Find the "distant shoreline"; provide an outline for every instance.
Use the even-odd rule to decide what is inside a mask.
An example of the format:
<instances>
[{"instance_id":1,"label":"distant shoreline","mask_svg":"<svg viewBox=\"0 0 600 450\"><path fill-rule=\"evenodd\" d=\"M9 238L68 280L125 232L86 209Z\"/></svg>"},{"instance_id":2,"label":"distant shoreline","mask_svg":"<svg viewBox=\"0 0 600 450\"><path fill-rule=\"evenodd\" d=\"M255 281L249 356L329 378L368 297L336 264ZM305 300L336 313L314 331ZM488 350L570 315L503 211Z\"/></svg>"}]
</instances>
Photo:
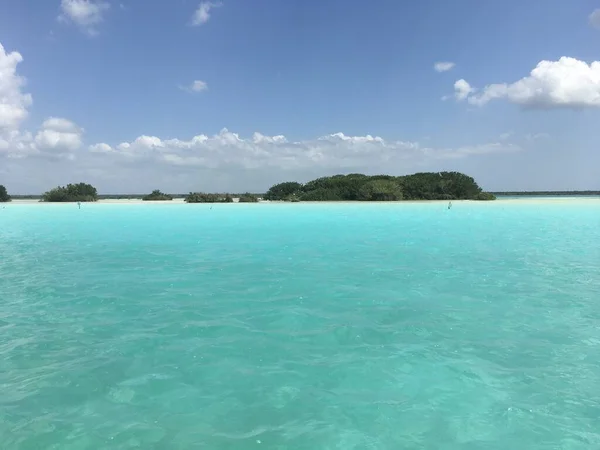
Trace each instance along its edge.
<instances>
[{"instance_id":1,"label":"distant shoreline","mask_svg":"<svg viewBox=\"0 0 600 450\"><path fill-rule=\"evenodd\" d=\"M452 200L452 204L458 205L461 204L496 205L511 204L526 204L530 205L535 204L596 204L600 205L600 196L596 197L588 196L549 196L547 197L537 196L514 198L506 198L500 197L496 200L492 202L484 202L473 200ZM448 204L449 200L402 200L398 201L306 201L297 203L282 201L259 201L258 204L292 204L296 205L309 204L313 205L320 204L435 204ZM92 204L127 205L182 205L186 204L183 198L174 198L173 200L161 201L144 201L140 199L99 199L98 201L89 203L82 203L82 208ZM40 202L39 199L25 199L13 198L12 202L3 204L4 206L13 205L72 205L77 202ZM197 204L189 204L190 209L200 205L228 205L223 203L199 203ZM237 203L235 200L233 204Z\"/></svg>"},{"instance_id":2,"label":"distant shoreline","mask_svg":"<svg viewBox=\"0 0 600 450\"><path fill-rule=\"evenodd\" d=\"M600 197L600 191L589 190L587 191L541 191L489 192L497 197ZM98 201L107 202L111 201L116 202L124 202L141 201L145 194L134 194L128 195L126 194L98 195ZM12 194L13 201L39 202L43 196L40 195L26 194L16 195ZM173 202L182 202L186 198L186 194L171 194L173 197ZM265 194L251 194L262 198ZM232 194L232 197L236 198L240 195ZM427 201L437 201L435 200L424 200Z\"/></svg>"},{"instance_id":3,"label":"distant shoreline","mask_svg":"<svg viewBox=\"0 0 600 450\"><path fill-rule=\"evenodd\" d=\"M564 196L568 197L595 196L600 196L600 191L587 190L585 191L521 191L509 192L511 191L503 192L489 192L495 195L501 197L513 197L517 196L532 197L536 196L549 197L553 197Z\"/></svg>"}]
</instances>

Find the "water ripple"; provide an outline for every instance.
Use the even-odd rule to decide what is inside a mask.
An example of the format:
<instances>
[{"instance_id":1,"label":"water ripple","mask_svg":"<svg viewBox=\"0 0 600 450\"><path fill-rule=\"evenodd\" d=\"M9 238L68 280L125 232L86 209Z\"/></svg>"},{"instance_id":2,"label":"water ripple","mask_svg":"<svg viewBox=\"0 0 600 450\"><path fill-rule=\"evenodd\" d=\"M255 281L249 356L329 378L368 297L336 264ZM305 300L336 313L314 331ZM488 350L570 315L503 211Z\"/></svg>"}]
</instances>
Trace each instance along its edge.
<instances>
[{"instance_id":1,"label":"water ripple","mask_svg":"<svg viewBox=\"0 0 600 450\"><path fill-rule=\"evenodd\" d=\"M0 436L5 449L189 449L426 449L600 449L600 327L600 304L600 247L589 244L600 240L599 206L537 207L456 204L451 213L426 205L275 205L256 208L233 205L212 210L173 206L166 221L163 207L91 205L84 210L11 205L0 217Z\"/></svg>"}]
</instances>

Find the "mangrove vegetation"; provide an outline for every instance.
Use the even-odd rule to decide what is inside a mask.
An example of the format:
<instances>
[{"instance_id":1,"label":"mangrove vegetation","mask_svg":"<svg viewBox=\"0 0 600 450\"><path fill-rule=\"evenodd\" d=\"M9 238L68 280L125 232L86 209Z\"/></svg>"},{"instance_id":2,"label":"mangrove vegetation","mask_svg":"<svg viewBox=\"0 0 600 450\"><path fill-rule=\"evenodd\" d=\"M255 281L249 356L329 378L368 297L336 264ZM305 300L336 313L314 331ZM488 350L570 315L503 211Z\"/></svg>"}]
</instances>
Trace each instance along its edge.
<instances>
[{"instance_id":1,"label":"mangrove vegetation","mask_svg":"<svg viewBox=\"0 0 600 450\"><path fill-rule=\"evenodd\" d=\"M224 194L202 193L201 192L193 193L192 192L185 197L185 203L233 203L233 197L228 194Z\"/></svg>"},{"instance_id":2,"label":"mangrove vegetation","mask_svg":"<svg viewBox=\"0 0 600 450\"><path fill-rule=\"evenodd\" d=\"M159 190L153 190L150 194L143 196L142 199L144 201L169 201L173 200L173 196L163 193Z\"/></svg>"},{"instance_id":3,"label":"mangrove vegetation","mask_svg":"<svg viewBox=\"0 0 600 450\"><path fill-rule=\"evenodd\" d=\"M272 186L264 196L265 200L280 201L387 201L412 200L495 200L495 195L483 191L472 177L458 172L426 172L411 175L401 176L379 175L371 176L360 174L337 175L319 178L304 184L296 182L284 182Z\"/></svg>"},{"instance_id":4,"label":"mangrove vegetation","mask_svg":"<svg viewBox=\"0 0 600 450\"><path fill-rule=\"evenodd\" d=\"M77 184L69 184L66 186L59 186L44 193L41 198L41 201L46 202L97 202L98 196L96 188L89 184L83 183L79 183Z\"/></svg>"},{"instance_id":5,"label":"mangrove vegetation","mask_svg":"<svg viewBox=\"0 0 600 450\"><path fill-rule=\"evenodd\" d=\"M255 195L250 193L245 193L239 196L239 203L255 203L259 202L259 198Z\"/></svg>"},{"instance_id":6,"label":"mangrove vegetation","mask_svg":"<svg viewBox=\"0 0 600 450\"><path fill-rule=\"evenodd\" d=\"M11 198L7 191L6 187L4 185L0 185L0 202L10 202L11 200Z\"/></svg>"}]
</instances>

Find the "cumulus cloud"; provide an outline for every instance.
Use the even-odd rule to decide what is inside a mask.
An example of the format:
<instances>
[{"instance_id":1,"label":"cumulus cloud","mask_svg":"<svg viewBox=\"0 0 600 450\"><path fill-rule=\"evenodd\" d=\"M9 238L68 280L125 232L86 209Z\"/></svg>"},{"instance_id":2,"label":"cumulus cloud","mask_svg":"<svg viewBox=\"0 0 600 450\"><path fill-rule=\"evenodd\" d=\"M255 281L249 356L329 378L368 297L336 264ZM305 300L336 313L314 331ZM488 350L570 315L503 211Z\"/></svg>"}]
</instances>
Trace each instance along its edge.
<instances>
[{"instance_id":1,"label":"cumulus cloud","mask_svg":"<svg viewBox=\"0 0 600 450\"><path fill-rule=\"evenodd\" d=\"M600 29L600 9L596 9L590 14L589 19L589 24L595 28L596 28Z\"/></svg>"},{"instance_id":2,"label":"cumulus cloud","mask_svg":"<svg viewBox=\"0 0 600 450\"><path fill-rule=\"evenodd\" d=\"M455 67L455 63L451 62L438 62L434 64L434 70L438 72L444 72L449 71Z\"/></svg>"},{"instance_id":3,"label":"cumulus cloud","mask_svg":"<svg viewBox=\"0 0 600 450\"><path fill-rule=\"evenodd\" d=\"M32 104L32 98L30 94L21 91L25 83L25 79L17 74L17 65L24 60L19 52L8 53L0 43L0 135L4 132L8 132L18 129L21 123L27 118L28 114L27 108Z\"/></svg>"},{"instance_id":4,"label":"cumulus cloud","mask_svg":"<svg viewBox=\"0 0 600 450\"><path fill-rule=\"evenodd\" d=\"M495 99L505 99L512 103L531 108L577 108L600 107L600 61L595 61L590 64L570 57L562 57L557 61L540 61L529 75L513 83L505 83L491 84L479 90L473 88L464 80L457 81L455 85L456 97L459 101L466 99L470 104L482 106Z\"/></svg>"},{"instance_id":5,"label":"cumulus cloud","mask_svg":"<svg viewBox=\"0 0 600 450\"><path fill-rule=\"evenodd\" d=\"M455 94L455 98L460 101L465 99L476 90L471 87L469 83L463 79L459 79L461 80L456 81L454 85Z\"/></svg>"},{"instance_id":6,"label":"cumulus cloud","mask_svg":"<svg viewBox=\"0 0 600 450\"><path fill-rule=\"evenodd\" d=\"M211 14L211 10L216 7L221 7L222 3L209 2L205 1L200 3L194 14L192 18L192 26L199 26L204 24L210 20Z\"/></svg>"},{"instance_id":7,"label":"cumulus cloud","mask_svg":"<svg viewBox=\"0 0 600 450\"><path fill-rule=\"evenodd\" d=\"M36 135L34 140L36 148L40 150L47 150L54 151L58 153L69 153L80 148L82 144L82 138L83 130L68 119L51 117L43 122L42 126Z\"/></svg>"},{"instance_id":8,"label":"cumulus cloud","mask_svg":"<svg viewBox=\"0 0 600 450\"><path fill-rule=\"evenodd\" d=\"M72 122L63 118L51 117L43 121L42 128L48 130L52 130L58 132L76 134L81 133L82 130L76 125Z\"/></svg>"},{"instance_id":9,"label":"cumulus cloud","mask_svg":"<svg viewBox=\"0 0 600 450\"><path fill-rule=\"evenodd\" d=\"M110 153L114 151L114 149L109 145L105 143L97 143L99 144L90 145L89 147L89 151L93 153Z\"/></svg>"},{"instance_id":10,"label":"cumulus cloud","mask_svg":"<svg viewBox=\"0 0 600 450\"><path fill-rule=\"evenodd\" d=\"M25 158L38 152L37 151L33 142L33 136L29 133L22 133L18 131L12 131L0 137L0 157L4 156L13 159Z\"/></svg>"},{"instance_id":11,"label":"cumulus cloud","mask_svg":"<svg viewBox=\"0 0 600 450\"><path fill-rule=\"evenodd\" d=\"M82 145L83 129L67 119L50 117L52 118L45 120L34 136L31 132L15 130L0 136L0 156L4 155L10 158L24 158L32 156L71 158L75 155L73 152L79 149Z\"/></svg>"},{"instance_id":12,"label":"cumulus cloud","mask_svg":"<svg viewBox=\"0 0 600 450\"><path fill-rule=\"evenodd\" d=\"M199 93L208 90L208 86L206 82L199 80L195 80L190 84L186 86L180 86L181 89L192 93Z\"/></svg>"},{"instance_id":13,"label":"cumulus cloud","mask_svg":"<svg viewBox=\"0 0 600 450\"><path fill-rule=\"evenodd\" d=\"M202 134L186 140L176 138L164 139L154 136L143 135L130 142L119 143L114 149L110 144L102 143L93 145L89 148L91 152L107 154L129 161L146 162L176 166L230 169L234 167L246 169L267 168L283 170L299 170L317 167L322 170L330 170L365 169L377 165L393 163L398 167L434 160L460 158L472 155L519 151L520 147L505 143L495 143L468 147L450 148L435 148L424 146L416 142L404 141L387 141L377 136L349 136L340 132L311 139L292 142L282 135L269 136L256 132L249 138L242 138L236 133L223 129L217 134L210 136Z\"/></svg>"},{"instance_id":14,"label":"cumulus cloud","mask_svg":"<svg viewBox=\"0 0 600 450\"><path fill-rule=\"evenodd\" d=\"M61 0L61 13L59 16L59 21L71 22L78 26L84 32L92 36L98 34L97 27L103 20L105 12L110 8L110 4L101 0Z\"/></svg>"}]
</instances>

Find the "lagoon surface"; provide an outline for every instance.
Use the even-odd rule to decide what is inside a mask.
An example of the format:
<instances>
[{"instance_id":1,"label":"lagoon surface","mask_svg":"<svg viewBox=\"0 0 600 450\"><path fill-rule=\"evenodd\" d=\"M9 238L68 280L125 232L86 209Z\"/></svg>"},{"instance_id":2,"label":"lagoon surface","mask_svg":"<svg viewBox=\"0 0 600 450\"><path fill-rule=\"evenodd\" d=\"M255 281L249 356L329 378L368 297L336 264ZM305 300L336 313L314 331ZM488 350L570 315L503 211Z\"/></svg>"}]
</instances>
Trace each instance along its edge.
<instances>
[{"instance_id":1,"label":"lagoon surface","mask_svg":"<svg viewBox=\"0 0 600 450\"><path fill-rule=\"evenodd\" d=\"M9 204L0 210L0 448L5 449L374 449L600 449L600 200L555 201L513 200L484 203L456 202L449 211L445 203L341 204L164 205L84 204L79 211L75 205Z\"/></svg>"}]
</instances>

